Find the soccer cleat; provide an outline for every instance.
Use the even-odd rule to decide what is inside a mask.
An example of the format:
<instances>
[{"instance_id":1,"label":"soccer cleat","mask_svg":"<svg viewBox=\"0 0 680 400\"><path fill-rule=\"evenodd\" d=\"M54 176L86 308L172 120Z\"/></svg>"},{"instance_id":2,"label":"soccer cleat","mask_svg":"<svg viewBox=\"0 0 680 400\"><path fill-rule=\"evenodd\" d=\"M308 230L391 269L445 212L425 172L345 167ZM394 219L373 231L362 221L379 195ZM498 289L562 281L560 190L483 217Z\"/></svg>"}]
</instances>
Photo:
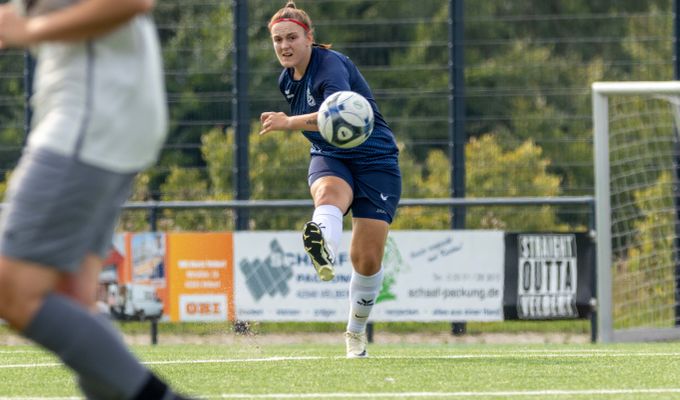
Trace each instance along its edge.
<instances>
[{"instance_id":1,"label":"soccer cleat","mask_svg":"<svg viewBox=\"0 0 680 400\"><path fill-rule=\"evenodd\" d=\"M347 358L365 358L369 356L366 349L367 343L367 337L365 332L361 333L347 332L345 333L346 349L346 354Z\"/></svg>"},{"instance_id":2,"label":"soccer cleat","mask_svg":"<svg viewBox=\"0 0 680 400\"><path fill-rule=\"evenodd\" d=\"M319 225L314 222L307 222L304 227L303 235L304 251L308 254L319 277L323 281L329 281L333 279L335 275L333 264L333 260L330 252L327 247L320 228Z\"/></svg>"}]
</instances>

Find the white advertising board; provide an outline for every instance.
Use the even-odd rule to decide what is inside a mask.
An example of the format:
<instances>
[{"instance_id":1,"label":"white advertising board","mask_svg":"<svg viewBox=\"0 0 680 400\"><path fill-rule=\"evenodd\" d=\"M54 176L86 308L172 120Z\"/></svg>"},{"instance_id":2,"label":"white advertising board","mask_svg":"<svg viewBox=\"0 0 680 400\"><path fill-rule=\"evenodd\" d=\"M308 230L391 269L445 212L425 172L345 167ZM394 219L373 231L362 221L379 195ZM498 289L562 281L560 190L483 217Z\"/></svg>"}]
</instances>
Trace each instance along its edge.
<instances>
[{"instance_id":1,"label":"white advertising board","mask_svg":"<svg viewBox=\"0 0 680 400\"><path fill-rule=\"evenodd\" d=\"M504 276L504 236L502 231L392 231L388 239L384 261L384 284L371 316L371 321L494 321L503 319L502 305ZM302 249L301 232L234 232L234 299L236 318L254 321L346 321L349 307L347 299L352 267L349 261L348 249L350 232L344 234L336 264L336 277L330 282L323 282L318 279L309 259Z\"/></svg>"}]
</instances>

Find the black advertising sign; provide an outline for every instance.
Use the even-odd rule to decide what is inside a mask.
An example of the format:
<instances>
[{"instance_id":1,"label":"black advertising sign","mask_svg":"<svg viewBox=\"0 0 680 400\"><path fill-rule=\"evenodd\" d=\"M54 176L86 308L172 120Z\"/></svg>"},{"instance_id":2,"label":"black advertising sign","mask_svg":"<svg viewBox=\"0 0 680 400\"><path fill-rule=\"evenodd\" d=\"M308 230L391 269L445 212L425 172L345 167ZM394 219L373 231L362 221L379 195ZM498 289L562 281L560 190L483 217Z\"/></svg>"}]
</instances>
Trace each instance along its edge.
<instances>
[{"instance_id":1,"label":"black advertising sign","mask_svg":"<svg viewBox=\"0 0 680 400\"><path fill-rule=\"evenodd\" d=\"M595 247L588 233L505 233L505 254L504 319L509 320L517 319L524 320L546 320L588 318L591 310L591 305Z\"/></svg>"}]
</instances>

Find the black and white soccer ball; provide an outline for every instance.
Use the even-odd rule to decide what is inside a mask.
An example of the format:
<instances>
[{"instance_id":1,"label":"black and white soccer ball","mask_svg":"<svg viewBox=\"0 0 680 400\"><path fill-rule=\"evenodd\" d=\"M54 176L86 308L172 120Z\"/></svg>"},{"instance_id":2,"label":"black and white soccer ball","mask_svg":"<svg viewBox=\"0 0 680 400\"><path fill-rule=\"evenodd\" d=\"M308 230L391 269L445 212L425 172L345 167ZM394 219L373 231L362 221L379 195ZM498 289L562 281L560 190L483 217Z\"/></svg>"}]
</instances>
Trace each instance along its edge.
<instances>
[{"instance_id":1,"label":"black and white soccer ball","mask_svg":"<svg viewBox=\"0 0 680 400\"><path fill-rule=\"evenodd\" d=\"M334 146L345 149L356 147L363 143L371 135L374 125L374 114L371 105L365 97L358 93L350 91L340 91L334 93L324 100L318 111L317 122L321 136L329 143Z\"/></svg>"}]
</instances>

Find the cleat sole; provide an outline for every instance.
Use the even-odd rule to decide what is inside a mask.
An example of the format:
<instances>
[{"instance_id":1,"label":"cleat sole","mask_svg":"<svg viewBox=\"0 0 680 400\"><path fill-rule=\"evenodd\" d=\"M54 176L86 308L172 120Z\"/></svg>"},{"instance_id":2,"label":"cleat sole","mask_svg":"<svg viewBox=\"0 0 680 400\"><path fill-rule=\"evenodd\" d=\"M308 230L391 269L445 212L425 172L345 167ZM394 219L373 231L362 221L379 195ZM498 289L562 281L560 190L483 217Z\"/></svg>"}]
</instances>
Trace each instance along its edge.
<instances>
[{"instance_id":1,"label":"cleat sole","mask_svg":"<svg viewBox=\"0 0 680 400\"><path fill-rule=\"evenodd\" d=\"M329 260L327 252L325 248L324 240L319 226L312 222L308 222L304 228L303 237L304 249L310 258L319 278L323 281L329 281L333 279L335 275L334 269L331 261Z\"/></svg>"},{"instance_id":2,"label":"cleat sole","mask_svg":"<svg viewBox=\"0 0 680 400\"><path fill-rule=\"evenodd\" d=\"M317 273L319 277L322 281L329 281L333 279L335 275L334 271L332 267L325 265L327 266L322 266L317 269Z\"/></svg>"}]
</instances>

